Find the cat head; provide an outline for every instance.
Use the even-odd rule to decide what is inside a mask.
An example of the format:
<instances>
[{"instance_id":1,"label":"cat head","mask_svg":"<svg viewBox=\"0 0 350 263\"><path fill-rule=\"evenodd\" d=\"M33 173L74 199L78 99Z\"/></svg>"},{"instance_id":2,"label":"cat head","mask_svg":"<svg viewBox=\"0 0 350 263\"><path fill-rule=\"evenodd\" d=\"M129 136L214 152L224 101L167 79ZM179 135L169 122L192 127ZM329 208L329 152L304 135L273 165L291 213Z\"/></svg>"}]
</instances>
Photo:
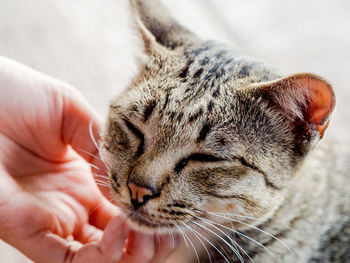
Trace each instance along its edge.
<instances>
[{"instance_id":1,"label":"cat head","mask_svg":"<svg viewBox=\"0 0 350 263\"><path fill-rule=\"evenodd\" d=\"M304 73L282 77L264 63L243 57L226 47L214 42L201 40L170 18L157 1L133 0L132 4L138 30L143 39L146 59L142 64L140 71L125 91L111 102L107 125L104 136L104 153L110 172L112 195L133 226L151 231L159 231L178 228L190 223L197 224L204 220L227 222L235 219L244 222L258 223L269 217L280 204L291 179L309 152L323 136L335 104L334 95L330 84L316 74ZM245 227L241 223L236 228Z\"/></svg>"}]
</instances>

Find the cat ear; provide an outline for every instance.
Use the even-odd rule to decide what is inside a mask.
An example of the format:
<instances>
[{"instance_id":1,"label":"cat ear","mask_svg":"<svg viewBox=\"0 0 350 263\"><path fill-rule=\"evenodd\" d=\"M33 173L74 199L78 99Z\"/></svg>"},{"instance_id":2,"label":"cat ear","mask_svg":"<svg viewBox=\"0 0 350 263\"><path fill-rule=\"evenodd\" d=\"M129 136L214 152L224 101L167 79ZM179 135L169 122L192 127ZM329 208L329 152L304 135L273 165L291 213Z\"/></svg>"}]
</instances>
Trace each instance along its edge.
<instances>
[{"instance_id":1,"label":"cat ear","mask_svg":"<svg viewBox=\"0 0 350 263\"><path fill-rule=\"evenodd\" d=\"M146 53L151 52L156 48L157 44L169 49L173 49L191 42L195 35L185 28L183 27L171 17L166 7L158 0L130 0L134 18L138 29L141 34L144 44Z\"/></svg>"},{"instance_id":2,"label":"cat ear","mask_svg":"<svg viewBox=\"0 0 350 263\"><path fill-rule=\"evenodd\" d=\"M317 131L319 138L323 138L324 132L328 125L330 116L335 106L335 98L334 93L330 84L319 76L309 73L300 73L283 78L263 85L259 88L277 103L289 119L290 118L303 128L298 130L312 135L312 129Z\"/></svg>"}]
</instances>

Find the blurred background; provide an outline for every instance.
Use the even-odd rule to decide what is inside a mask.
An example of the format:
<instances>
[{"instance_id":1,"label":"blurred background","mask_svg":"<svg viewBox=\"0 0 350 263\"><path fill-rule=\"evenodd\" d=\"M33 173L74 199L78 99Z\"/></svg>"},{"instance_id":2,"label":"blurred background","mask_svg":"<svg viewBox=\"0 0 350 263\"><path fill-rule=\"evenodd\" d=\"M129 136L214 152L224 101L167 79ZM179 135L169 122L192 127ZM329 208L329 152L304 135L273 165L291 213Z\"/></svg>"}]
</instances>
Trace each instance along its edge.
<instances>
[{"instance_id":1,"label":"blurred background","mask_svg":"<svg viewBox=\"0 0 350 263\"><path fill-rule=\"evenodd\" d=\"M347 142L350 137L348 130L350 126L350 53L350 2L346 0L329 1L325 0L248 0L163 0L177 19L204 38L216 39L238 47L247 54L263 59L285 74L300 72L314 72L329 80L333 85L337 98L337 108L327 135ZM1 0L0 5L0 55L9 57L69 83L80 89L97 111L104 117L107 113L109 101L123 89L136 71L135 58L136 54L141 51L139 38L132 29L127 0ZM0 263L30 262L6 244L0 243Z\"/></svg>"}]
</instances>

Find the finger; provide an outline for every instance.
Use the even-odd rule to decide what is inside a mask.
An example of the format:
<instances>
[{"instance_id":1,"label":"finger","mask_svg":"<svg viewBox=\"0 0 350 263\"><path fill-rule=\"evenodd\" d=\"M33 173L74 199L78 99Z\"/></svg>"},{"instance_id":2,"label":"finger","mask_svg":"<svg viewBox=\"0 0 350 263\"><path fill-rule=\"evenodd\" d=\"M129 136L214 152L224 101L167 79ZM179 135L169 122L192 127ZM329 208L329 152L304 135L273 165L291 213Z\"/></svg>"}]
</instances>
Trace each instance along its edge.
<instances>
[{"instance_id":1,"label":"finger","mask_svg":"<svg viewBox=\"0 0 350 263\"><path fill-rule=\"evenodd\" d=\"M80 92L74 88L68 86L63 93L63 99L64 103L63 107L62 128L62 139L64 143L69 145L85 159L90 163L94 163L100 169L107 170L103 164L99 159L99 151L97 145L96 145L100 139L99 132L102 126L102 122L99 116L92 108Z\"/></svg>"},{"instance_id":2,"label":"finger","mask_svg":"<svg viewBox=\"0 0 350 263\"><path fill-rule=\"evenodd\" d=\"M74 240L76 240L82 243L82 244L86 244L92 242L97 242L101 241L103 235L103 231L89 224L85 224L81 227L80 231L74 234Z\"/></svg>"},{"instance_id":3,"label":"finger","mask_svg":"<svg viewBox=\"0 0 350 263\"><path fill-rule=\"evenodd\" d=\"M101 203L90 212L90 214L89 223L94 226L102 230L104 230L107 225L113 217L120 216L120 214L119 209L114 205L104 198L103 197Z\"/></svg>"},{"instance_id":4,"label":"finger","mask_svg":"<svg viewBox=\"0 0 350 263\"><path fill-rule=\"evenodd\" d=\"M121 218L115 217L108 225L105 230L101 242L97 243L91 243L86 245L82 247L70 257L67 263L98 263L102 262L107 263L113 263L120 260L122 255L126 237L128 232L125 222Z\"/></svg>"},{"instance_id":5,"label":"finger","mask_svg":"<svg viewBox=\"0 0 350 263\"><path fill-rule=\"evenodd\" d=\"M106 228L104 234L100 243L91 243L84 245L76 241L68 241L52 233L42 232L24 239L14 245L27 256L35 262L40 263L48 263L46 262L55 263L86 263L103 262L110 263L118 261L122 256L125 239L128 230L123 220L117 217L110 222L110 223Z\"/></svg>"},{"instance_id":6,"label":"finger","mask_svg":"<svg viewBox=\"0 0 350 263\"><path fill-rule=\"evenodd\" d=\"M151 235L138 232L131 231L128 237L127 242L125 247L126 251L125 251L121 260L121 263L135 263L144 262L144 263L148 262L153 258L154 254L154 250L155 248L153 236Z\"/></svg>"},{"instance_id":7,"label":"finger","mask_svg":"<svg viewBox=\"0 0 350 263\"><path fill-rule=\"evenodd\" d=\"M79 242L66 240L54 234L42 232L42 233L23 239L19 242L13 245L29 258L35 262L40 263L44 263L51 262L53 263L72 262L72 261L76 254L82 246Z\"/></svg>"},{"instance_id":8,"label":"finger","mask_svg":"<svg viewBox=\"0 0 350 263\"><path fill-rule=\"evenodd\" d=\"M68 86L64 89L63 96L63 102L62 133L61 137L64 144L71 145L73 149L89 163L92 164L91 169L93 173L104 177L108 177L108 169L107 169L99 148L100 142L100 131L102 126L102 122L100 118L83 96L73 87ZM105 197L109 196L109 189L110 188L98 185L100 191Z\"/></svg>"},{"instance_id":9,"label":"finger","mask_svg":"<svg viewBox=\"0 0 350 263\"><path fill-rule=\"evenodd\" d=\"M153 263L159 263L163 262L175 251L179 244L179 239L177 235L163 235L156 238L155 243L155 254L151 261Z\"/></svg>"},{"instance_id":10,"label":"finger","mask_svg":"<svg viewBox=\"0 0 350 263\"><path fill-rule=\"evenodd\" d=\"M113 256L114 260L119 260L122 254L123 249L125 244L125 240L128 234L129 230L124 219L120 217L116 217L111 220L111 221L107 226L105 230L100 244L100 248L101 252L105 253L105 254Z\"/></svg>"}]
</instances>

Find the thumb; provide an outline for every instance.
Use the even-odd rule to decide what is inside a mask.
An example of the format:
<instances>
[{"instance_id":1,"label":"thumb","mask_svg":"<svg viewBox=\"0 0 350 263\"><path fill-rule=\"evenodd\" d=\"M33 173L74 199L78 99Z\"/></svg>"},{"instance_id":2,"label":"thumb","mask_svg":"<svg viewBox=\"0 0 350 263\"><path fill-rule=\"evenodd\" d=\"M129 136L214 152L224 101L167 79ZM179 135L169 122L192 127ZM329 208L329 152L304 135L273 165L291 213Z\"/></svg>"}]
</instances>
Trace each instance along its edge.
<instances>
[{"instance_id":1,"label":"thumb","mask_svg":"<svg viewBox=\"0 0 350 263\"><path fill-rule=\"evenodd\" d=\"M119 261L122 256L126 238L128 233L128 229L125 222L121 217L115 217L107 226L105 230L102 239L99 243L92 243L82 247L77 252L73 252L71 259L67 260L67 262L78 263L88 263L103 262L110 263Z\"/></svg>"},{"instance_id":2,"label":"thumb","mask_svg":"<svg viewBox=\"0 0 350 263\"><path fill-rule=\"evenodd\" d=\"M89 243L85 245L75 241L68 241L54 234L42 232L37 235L30 237L30 240L25 240L27 241L25 246L17 246L23 253L36 262L41 263L45 263L49 262L56 263L98 263L103 262L110 263L118 261L122 257L127 232L127 228L124 220L120 217L116 217L109 223L104 232L102 239L99 243Z\"/></svg>"},{"instance_id":3,"label":"thumb","mask_svg":"<svg viewBox=\"0 0 350 263\"><path fill-rule=\"evenodd\" d=\"M63 105L62 128L61 134L63 143L67 145L71 145L73 149L87 161L95 165L100 169L106 170L99 154L98 144L100 140L100 132L102 125L102 120L80 92L73 87L68 86L63 92Z\"/></svg>"}]
</instances>

